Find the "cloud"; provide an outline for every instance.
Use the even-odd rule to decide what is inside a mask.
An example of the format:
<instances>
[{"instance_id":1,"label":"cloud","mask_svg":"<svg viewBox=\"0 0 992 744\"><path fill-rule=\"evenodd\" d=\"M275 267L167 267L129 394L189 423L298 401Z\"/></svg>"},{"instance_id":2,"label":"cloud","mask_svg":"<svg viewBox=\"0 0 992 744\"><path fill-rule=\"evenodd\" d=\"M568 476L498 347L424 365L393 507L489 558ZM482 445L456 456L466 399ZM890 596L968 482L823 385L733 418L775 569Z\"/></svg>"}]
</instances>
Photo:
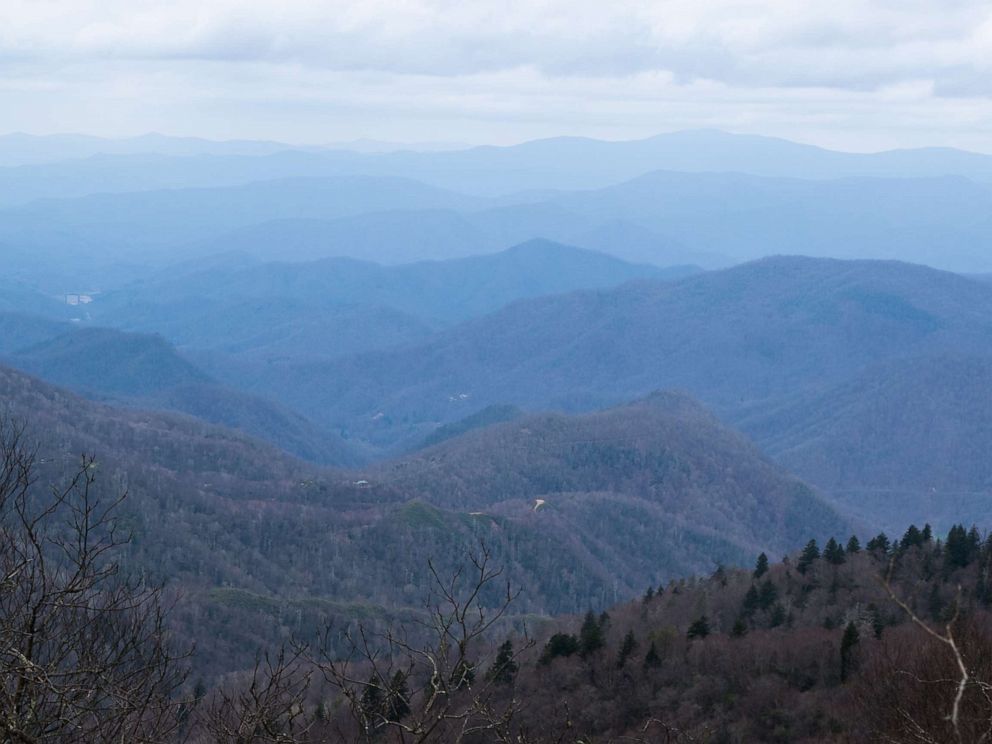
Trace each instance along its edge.
<instances>
[{"instance_id":1,"label":"cloud","mask_svg":"<svg viewBox=\"0 0 992 744\"><path fill-rule=\"evenodd\" d=\"M727 119L792 121L829 114L853 129L859 117L879 129L888 107L894 129L918 126L929 131L939 111L963 111L962 127L984 114L992 86L992 8L986 0L834 0L829 3L794 0L471 0L279 0L128 0L6 0L0 6L0 99L20 104L25 121L33 109L51 111L59 106L31 95L60 89L68 118L100 102L136 127L143 108L175 121L217 121L249 108L273 130L285 125L291 111L340 126L347 114L366 127L383 111L397 112L435 122L450 117L472 122L530 121L535 132L556 116L559 129L592 128L613 120L612 131L640 129L649 120L671 120L728 126ZM895 122L896 109L909 119Z\"/></svg>"}]
</instances>

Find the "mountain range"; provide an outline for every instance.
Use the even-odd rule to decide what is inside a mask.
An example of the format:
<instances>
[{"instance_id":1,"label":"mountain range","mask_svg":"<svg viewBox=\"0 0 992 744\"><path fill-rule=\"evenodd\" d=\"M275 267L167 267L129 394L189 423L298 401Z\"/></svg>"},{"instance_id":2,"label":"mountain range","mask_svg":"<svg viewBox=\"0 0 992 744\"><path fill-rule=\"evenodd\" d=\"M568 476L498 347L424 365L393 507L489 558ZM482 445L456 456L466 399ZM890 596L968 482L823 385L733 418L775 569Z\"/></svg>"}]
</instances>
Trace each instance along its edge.
<instances>
[{"instance_id":1,"label":"mountain range","mask_svg":"<svg viewBox=\"0 0 992 744\"><path fill-rule=\"evenodd\" d=\"M200 609L193 637L216 637L211 654L232 653L226 664L245 661L255 640L332 617L349 623L357 614L411 612L431 556L443 571L456 565L465 542L484 539L507 566L510 579L528 590L519 611L539 614L579 610L591 601L606 603L683 572L710 570L718 561L741 562L760 550L786 551L797 546L810 529L839 533L850 528L814 491L767 460L748 440L722 426L696 403L680 395L660 394L608 411L579 416L537 414L464 434L398 460L361 471L326 470L302 463L257 440L180 415L122 408L85 400L8 368L0 368L0 390L9 416L27 423L48 477L58 480L82 451L97 454L99 493L128 488L126 523L135 534L127 564L184 589ZM223 625L234 608L242 615L236 628Z\"/></svg>"}]
</instances>

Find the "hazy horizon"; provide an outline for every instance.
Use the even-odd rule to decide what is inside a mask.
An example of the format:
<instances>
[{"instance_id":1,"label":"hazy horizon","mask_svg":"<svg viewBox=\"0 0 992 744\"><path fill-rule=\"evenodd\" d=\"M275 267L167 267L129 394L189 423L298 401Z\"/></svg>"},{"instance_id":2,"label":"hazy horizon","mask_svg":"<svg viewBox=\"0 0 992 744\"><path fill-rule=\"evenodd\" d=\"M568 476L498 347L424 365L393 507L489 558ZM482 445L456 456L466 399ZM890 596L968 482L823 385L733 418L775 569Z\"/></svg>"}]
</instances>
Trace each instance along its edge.
<instances>
[{"instance_id":1,"label":"hazy horizon","mask_svg":"<svg viewBox=\"0 0 992 744\"><path fill-rule=\"evenodd\" d=\"M109 137L133 136L152 131L220 140L255 139L324 144L363 139L391 142L457 142L501 145L562 135L635 140L664 131L711 128L777 137L855 152L940 145L992 153L989 44L992 39L992 9L980 2L838 3L826 7L772 3L626 2L614 5L557 2L451 5L433 0L398 5L390 2L282 3L177 2L165 8L153 3L99 3L83 0L53 5L15 0L0 8L0 55L6 69L0 90L8 130L37 133L78 132Z\"/></svg>"},{"instance_id":2,"label":"hazy horizon","mask_svg":"<svg viewBox=\"0 0 992 744\"><path fill-rule=\"evenodd\" d=\"M196 134L179 134L156 130L139 131L133 134L109 135L91 132L64 130L45 132L17 130L0 131L0 138L23 136L42 139L73 138L104 140L108 142L118 142L154 138L181 140L195 140L212 143L261 143L285 146L289 149L301 148L318 150L339 149L369 154L405 150L429 152L440 152L470 149L478 147L512 147L528 143L564 139L588 140L614 143L637 142L672 135L695 133L712 133L777 140L840 153L873 154L903 150L949 149L981 155L992 155L992 143L985 149L941 144L895 145L863 148L830 146L797 137L787 137L757 132L739 131L718 127L701 127L657 131L651 134L633 137L615 137L565 133L529 138L500 141L475 141L381 139L369 137L359 137L344 140L308 141L274 138L244 138L240 137L222 138Z\"/></svg>"}]
</instances>

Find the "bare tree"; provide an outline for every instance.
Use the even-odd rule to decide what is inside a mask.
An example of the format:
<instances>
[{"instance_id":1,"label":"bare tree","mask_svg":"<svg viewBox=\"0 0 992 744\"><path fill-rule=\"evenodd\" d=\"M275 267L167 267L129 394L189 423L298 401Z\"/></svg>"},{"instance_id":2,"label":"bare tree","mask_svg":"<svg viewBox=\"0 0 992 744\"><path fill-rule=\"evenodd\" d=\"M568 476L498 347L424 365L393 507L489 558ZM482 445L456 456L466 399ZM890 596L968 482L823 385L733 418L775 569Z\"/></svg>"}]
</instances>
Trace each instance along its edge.
<instances>
[{"instance_id":1,"label":"bare tree","mask_svg":"<svg viewBox=\"0 0 992 744\"><path fill-rule=\"evenodd\" d=\"M334 731L335 740L370 741L388 736L405 744L425 744L429 742L457 743L468 741L522 742L527 740L513 730L513 720L522 703L511 693L503 695L505 675L490 673L496 655L486 636L504 616L519 593L502 581L503 569L494 567L489 549L482 543L478 552L469 556L469 563L449 578L441 577L433 562L429 563L433 586L426 604L427 617L413 633L418 642L405 632L367 633L363 627L347 635L350 652L342 659L328 652L329 644L323 642L314 660L325 680L344 702L351 724L347 729L339 720ZM504 652L501 664L508 664L533 643L526 639L508 660ZM497 600L490 606L485 605L486 598Z\"/></svg>"},{"instance_id":2,"label":"bare tree","mask_svg":"<svg viewBox=\"0 0 992 744\"><path fill-rule=\"evenodd\" d=\"M123 576L113 557L129 537L121 533L114 515L126 493L103 502L95 493L96 462L86 456L64 486L47 488L38 486L35 449L27 444L23 426L0 420L0 707L0 741L30 744L41 742L162 742L174 737L181 727L186 704L175 696L186 679L185 655L173 650L165 624L165 611L161 590Z\"/></svg>"},{"instance_id":3,"label":"bare tree","mask_svg":"<svg viewBox=\"0 0 992 744\"><path fill-rule=\"evenodd\" d=\"M305 704L314 669L302 656L302 648L289 649L284 645L276 654L260 656L256 661L248 683L232 690L222 687L214 693L213 698L201 717L201 728L209 737L209 741L219 744L294 744L308 740L309 732L315 721L313 716L306 713Z\"/></svg>"},{"instance_id":4,"label":"bare tree","mask_svg":"<svg viewBox=\"0 0 992 744\"><path fill-rule=\"evenodd\" d=\"M978 744L992 741L992 647L989 643L990 629L988 618L964 612L960 586L946 620L937 626L924 621L893 587L891 580L893 568L891 564L881 583L887 595L911 619L908 627L892 632L881 642L863 673L855 694L865 721L872 729L872 734L878 741L901 742Z\"/></svg>"}]
</instances>

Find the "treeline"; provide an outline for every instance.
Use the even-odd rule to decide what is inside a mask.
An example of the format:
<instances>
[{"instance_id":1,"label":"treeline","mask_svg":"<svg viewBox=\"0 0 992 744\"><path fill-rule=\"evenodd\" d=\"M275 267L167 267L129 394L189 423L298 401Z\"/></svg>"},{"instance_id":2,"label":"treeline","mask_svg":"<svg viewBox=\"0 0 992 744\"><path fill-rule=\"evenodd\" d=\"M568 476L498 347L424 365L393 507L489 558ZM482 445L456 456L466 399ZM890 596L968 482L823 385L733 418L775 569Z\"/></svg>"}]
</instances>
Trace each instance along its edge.
<instances>
[{"instance_id":1,"label":"treeline","mask_svg":"<svg viewBox=\"0 0 992 744\"><path fill-rule=\"evenodd\" d=\"M985 741L992 718L992 538L957 524L941 539L928 527L910 527L898 541L881 534L861 546L859 539L810 541L801 552L774 563L761 553L750 570L719 567L708 576L654 584L634 601L537 627L511 611L522 596L501 561L503 555L482 542L453 569L450 560L426 562L429 591L420 612L397 619L371 612L346 624L324 624L251 649L255 664L207 681L196 672L197 656L221 653L208 642L195 649L168 593L157 590L119 561L127 555L119 501L106 502L96 487L98 463L85 458L65 485L48 493L35 489L37 458L18 429L0 428L0 577L0 735L9 741L124 741L253 744L515 742L720 742ZM261 601L235 592L231 604Z\"/></svg>"},{"instance_id":2,"label":"treeline","mask_svg":"<svg viewBox=\"0 0 992 744\"><path fill-rule=\"evenodd\" d=\"M992 538L958 524L941 538L928 526L912 526L896 541L880 533L862 545L859 538L810 540L803 550L776 563L760 553L752 569L717 568L710 576L682 579L648 587L641 599L561 620L535 634L489 626L463 643L445 630L413 647L397 640L402 633L369 633L373 646L353 645L349 655L315 658L313 645L296 646L304 656L285 669L313 683L304 691L286 692L282 706L299 705L290 742L628 742L766 742L985 741L992 709L992 592ZM451 596L468 597L469 617L499 615L510 603L473 604L471 580ZM445 709L432 728L432 699L440 694ZM288 732L289 718L273 709L273 723ZM230 689L207 694L207 699L223 699L234 705Z\"/></svg>"}]
</instances>

